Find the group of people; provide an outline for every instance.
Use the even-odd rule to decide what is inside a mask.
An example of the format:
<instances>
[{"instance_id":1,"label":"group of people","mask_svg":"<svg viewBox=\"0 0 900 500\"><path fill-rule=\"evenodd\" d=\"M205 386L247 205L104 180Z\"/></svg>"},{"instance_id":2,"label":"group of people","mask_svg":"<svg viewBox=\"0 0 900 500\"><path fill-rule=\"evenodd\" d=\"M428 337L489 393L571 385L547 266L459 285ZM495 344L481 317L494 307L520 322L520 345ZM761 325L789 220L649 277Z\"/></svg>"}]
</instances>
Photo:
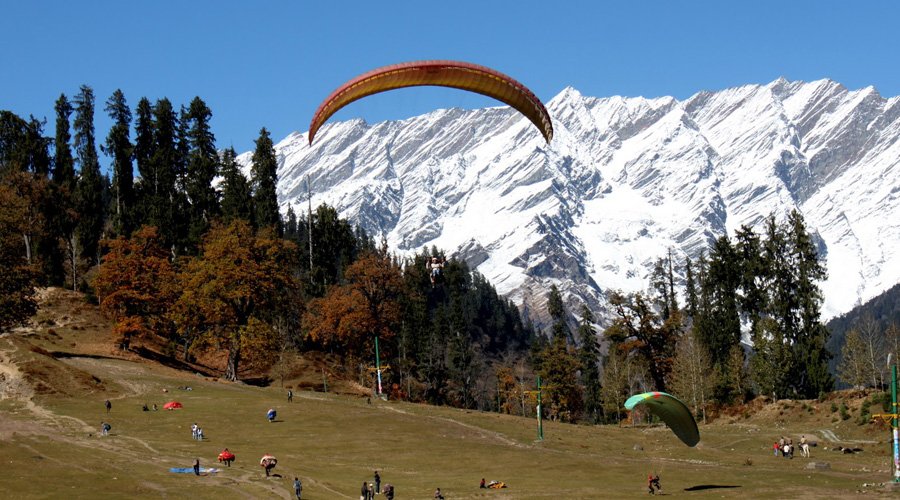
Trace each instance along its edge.
<instances>
[{"instance_id":1,"label":"group of people","mask_svg":"<svg viewBox=\"0 0 900 500\"><path fill-rule=\"evenodd\" d=\"M383 489L381 485L381 478L379 473L376 469L373 476L373 482L371 483L364 481L360 491L360 500L374 500L375 495L384 494L386 500L393 500L394 496L394 486L390 484L385 484Z\"/></svg>"},{"instance_id":2,"label":"group of people","mask_svg":"<svg viewBox=\"0 0 900 500\"><path fill-rule=\"evenodd\" d=\"M192 432L192 436L194 440L203 441L204 437L203 430L198 426L196 422L192 424L191 428Z\"/></svg>"},{"instance_id":3,"label":"group of people","mask_svg":"<svg viewBox=\"0 0 900 500\"><path fill-rule=\"evenodd\" d=\"M794 454L794 446L792 438L781 436L779 440L773 444L773 448L774 456L777 457L780 453L782 457L792 459ZM809 449L809 444L805 435L801 437L799 444L802 457L809 458L810 454Z\"/></svg>"}]
</instances>

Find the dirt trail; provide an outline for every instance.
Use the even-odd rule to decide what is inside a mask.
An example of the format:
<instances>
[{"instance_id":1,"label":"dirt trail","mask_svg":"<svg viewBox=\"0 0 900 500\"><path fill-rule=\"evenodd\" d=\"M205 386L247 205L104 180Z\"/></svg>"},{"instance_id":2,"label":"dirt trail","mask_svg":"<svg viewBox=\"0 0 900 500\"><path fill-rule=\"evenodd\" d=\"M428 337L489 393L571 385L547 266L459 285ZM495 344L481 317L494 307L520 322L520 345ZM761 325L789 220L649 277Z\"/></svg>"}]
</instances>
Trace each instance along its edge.
<instances>
[{"instance_id":1,"label":"dirt trail","mask_svg":"<svg viewBox=\"0 0 900 500\"><path fill-rule=\"evenodd\" d=\"M484 428L462 422L448 417L428 416L430 418L450 423L470 430L475 432L483 437L501 442L509 446L520 448L528 448L528 445L515 441L498 432L484 429ZM408 412L391 406L386 406L378 405L382 410L388 410L407 415L412 415Z\"/></svg>"}]
</instances>

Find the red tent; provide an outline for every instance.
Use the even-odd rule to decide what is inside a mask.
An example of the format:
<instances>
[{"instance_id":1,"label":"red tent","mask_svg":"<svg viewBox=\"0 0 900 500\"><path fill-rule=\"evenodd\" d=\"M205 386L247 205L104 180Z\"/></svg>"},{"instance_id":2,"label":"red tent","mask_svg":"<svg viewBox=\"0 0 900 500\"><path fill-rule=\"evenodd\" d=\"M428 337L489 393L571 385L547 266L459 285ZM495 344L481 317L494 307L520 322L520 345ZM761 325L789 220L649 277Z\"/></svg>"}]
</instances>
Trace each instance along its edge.
<instances>
[{"instance_id":1,"label":"red tent","mask_svg":"<svg viewBox=\"0 0 900 500\"><path fill-rule=\"evenodd\" d=\"M179 402L175 401L166 402L163 406L164 409L169 410L179 409L183 407L183 405Z\"/></svg>"}]
</instances>

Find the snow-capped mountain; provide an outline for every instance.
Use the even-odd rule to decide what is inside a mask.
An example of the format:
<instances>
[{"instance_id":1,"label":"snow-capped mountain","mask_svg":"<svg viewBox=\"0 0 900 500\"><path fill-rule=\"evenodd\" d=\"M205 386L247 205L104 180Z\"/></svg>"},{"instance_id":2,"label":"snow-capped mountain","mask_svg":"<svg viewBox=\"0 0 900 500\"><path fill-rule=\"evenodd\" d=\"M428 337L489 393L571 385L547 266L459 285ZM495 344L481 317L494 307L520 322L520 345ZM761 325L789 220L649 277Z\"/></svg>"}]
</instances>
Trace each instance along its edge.
<instances>
[{"instance_id":1,"label":"snow-capped mountain","mask_svg":"<svg viewBox=\"0 0 900 500\"><path fill-rule=\"evenodd\" d=\"M275 146L279 161L279 198L284 210L291 203L299 213L307 208L307 178L314 206L325 202L375 236L384 234L392 250L409 253L433 245L469 262L504 294L536 316L542 316L549 284L556 283L576 314L575 305L586 302L603 318L606 290L646 290L650 264L671 249L677 262L696 255L722 233L732 234L743 224L756 226L771 213L782 216L795 208L802 212L826 259L830 278L823 284L825 318L840 314L900 282L900 97L884 98L872 87L852 91L828 79L808 83L779 79L767 85L750 85L713 92L701 92L682 102L674 98L587 97L568 87L546 104L554 122L555 138L549 146L528 121L507 107L472 110L447 109L404 120L370 124L357 120L327 124L310 148L305 134L293 133ZM249 152L239 159L247 164Z\"/></svg>"}]
</instances>

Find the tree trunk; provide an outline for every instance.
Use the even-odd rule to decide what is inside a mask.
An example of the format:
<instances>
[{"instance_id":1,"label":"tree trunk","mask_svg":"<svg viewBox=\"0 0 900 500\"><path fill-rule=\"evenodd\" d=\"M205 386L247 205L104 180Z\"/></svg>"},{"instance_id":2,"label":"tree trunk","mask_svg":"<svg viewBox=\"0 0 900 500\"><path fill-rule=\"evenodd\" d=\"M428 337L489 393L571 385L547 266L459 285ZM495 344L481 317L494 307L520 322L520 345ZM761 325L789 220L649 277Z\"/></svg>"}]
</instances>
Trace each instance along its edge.
<instances>
[{"instance_id":1,"label":"tree trunk","mask_svg":"<svg viewBox=\"0 0 900 500\"><path fill-rule=\"evenodd\" d=\"M72 282L72 291L78 291L77 283L78 261L78 250L76 238L74 234L71 234L66 240L69 252L69 258L71 270Z\"/></svg>"},{"instance_id":2,"label":"tree trunk","mask_svg":"<svg viewBox=\"0 0 900 500\"><path fill-rule=\"evenodd\" d=\"M229 351L228 359L225 376L225 379L231 381L237 381L238 377L238 370L240 358L240 346L235 342Z\"/></svg>"},{"instance_id":3,"label":"tree trunk","mask_svg":"<svg viewBox=\"0 0 900 500\"><path fill-rule=\"evenodd\" d=\"M29 265L31 265L32 261L31 237L29 234L28 234L23 234L24 241L26 250L26 258Z\"/></svg>"}]
</instances>

